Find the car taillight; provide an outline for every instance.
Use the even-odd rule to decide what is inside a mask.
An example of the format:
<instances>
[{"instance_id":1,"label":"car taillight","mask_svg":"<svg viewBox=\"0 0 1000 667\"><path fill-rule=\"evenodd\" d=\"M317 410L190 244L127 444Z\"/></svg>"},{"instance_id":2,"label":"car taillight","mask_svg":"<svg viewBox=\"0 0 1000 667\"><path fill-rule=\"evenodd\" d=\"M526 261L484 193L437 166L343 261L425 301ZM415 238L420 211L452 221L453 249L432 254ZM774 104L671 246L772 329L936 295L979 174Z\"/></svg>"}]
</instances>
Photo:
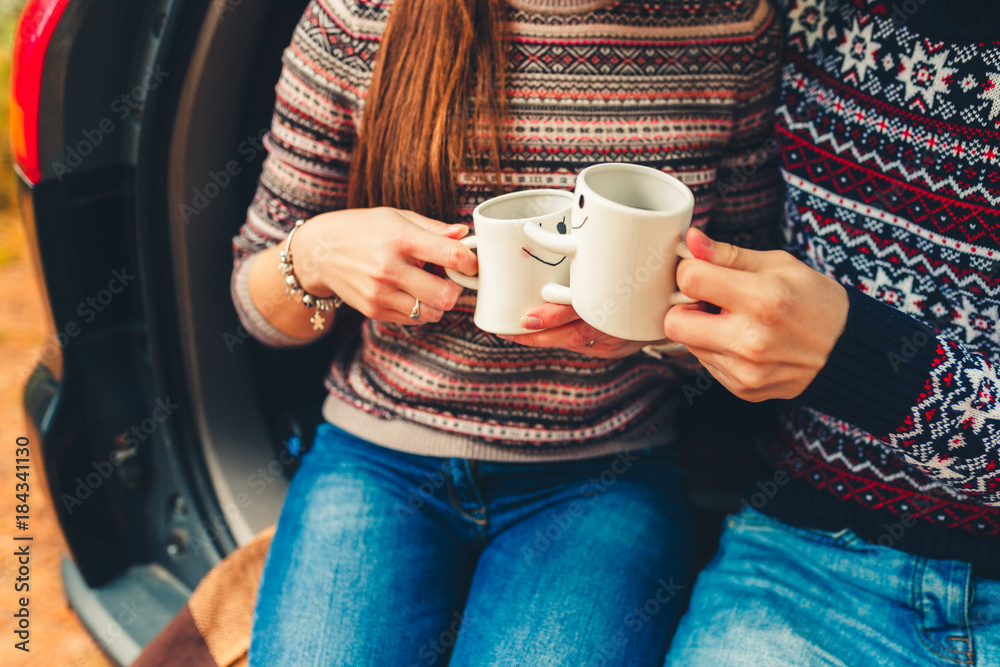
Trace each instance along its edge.
<instances>
[{"instance_id":1,"label":"car taillight","mask_svg":"<svg viewBox=\"0 0 1000 667\"><path fill-rule=\"evenodd\" d=\"M70 0L28 0L21 13L15 33L12 52L9 121L14 159L24 176L33 184L37 184L41 178L39 152L39 107L43 65L52 34Z\"/></svg>"}]
</instances>

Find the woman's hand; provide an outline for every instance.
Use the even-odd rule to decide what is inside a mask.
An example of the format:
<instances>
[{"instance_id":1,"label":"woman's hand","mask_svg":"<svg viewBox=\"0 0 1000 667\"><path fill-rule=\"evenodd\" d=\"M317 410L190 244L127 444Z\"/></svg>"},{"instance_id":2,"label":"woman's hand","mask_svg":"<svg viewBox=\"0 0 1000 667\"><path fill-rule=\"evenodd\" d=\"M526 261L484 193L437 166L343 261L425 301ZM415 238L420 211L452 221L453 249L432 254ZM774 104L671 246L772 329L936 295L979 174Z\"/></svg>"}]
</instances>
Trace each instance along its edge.
<instances>
[{"instance_id":1,"label":"woman's hand","mask_svg":"<svg viewBox=\"0 0 1000 667\"><path fill-rule=\"evenodd\" d=\"M401 324L415 324L440 321L444 311L453 308L462 288L451 280L422 269L427 264L449 267L469 275L478 273L477 255L457 241L469 232L466 225L447 225L410 211L382 207L339 211L318 215L301 228L293 239L292 251L296 274L304 290L319 297L335 293L347 304L369 318ZM420 319L411 319L410 314L418 298L420 302Z\"/></svg>"},{"instance_id":2,"label":"woman's hand","mask_svg":"<svg viewBox=\"0 0 1000 667\"><path fill-rule=\"evenodd\" d=\"M734 394L746 400L759 401L775 398L793 398L804 391L824 366L846 323L849 299L844 287L782 251L758 252L712 241L700 230L690 229L685 238L694 259L681 260L677 273L678 286L685 295L718 306L722 312L710 312L698 305L679 305L669 309L664 322L665 334L671 339L685 345L715 377Z\"/></svg>"},{"instance_id":3,"label":"woman's hand","mask_svg":"<svg viewBox=\"0 0 1000 667\"><path fill-rule=\"evenodd\" d=\"M521 325L526 328L542 330L533 333L499 336L507 340L531 347L552 347L570 350L595 358L618 358L630 355L640 350L647 342L630 341L617 338L603 333L583 321L570 305L546 304L530 310L521 320Z\"/></svg>"}]
</instances>

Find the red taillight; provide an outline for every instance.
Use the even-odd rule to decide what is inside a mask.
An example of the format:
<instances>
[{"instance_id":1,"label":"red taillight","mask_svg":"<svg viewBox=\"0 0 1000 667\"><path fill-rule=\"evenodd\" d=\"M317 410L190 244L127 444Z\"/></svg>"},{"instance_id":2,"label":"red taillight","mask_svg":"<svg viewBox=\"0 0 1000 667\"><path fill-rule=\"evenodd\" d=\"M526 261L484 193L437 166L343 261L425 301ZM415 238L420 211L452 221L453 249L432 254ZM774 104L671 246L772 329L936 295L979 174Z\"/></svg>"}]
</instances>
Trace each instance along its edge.
<instances>
[{"instance_id":1,"label":"red taillight","mask_svg":"<svg viewBox=\"0 0 1000 667\"><path fill-rule=\"evenodd\" d=\"M41 180L39 153L39 106L43 64L52 34L69 0L28 0L20 16L14 38L11 65L11 78L9 120L13 153L16 162L25 177L34 185Z\"/></svg>"}]
</instances>

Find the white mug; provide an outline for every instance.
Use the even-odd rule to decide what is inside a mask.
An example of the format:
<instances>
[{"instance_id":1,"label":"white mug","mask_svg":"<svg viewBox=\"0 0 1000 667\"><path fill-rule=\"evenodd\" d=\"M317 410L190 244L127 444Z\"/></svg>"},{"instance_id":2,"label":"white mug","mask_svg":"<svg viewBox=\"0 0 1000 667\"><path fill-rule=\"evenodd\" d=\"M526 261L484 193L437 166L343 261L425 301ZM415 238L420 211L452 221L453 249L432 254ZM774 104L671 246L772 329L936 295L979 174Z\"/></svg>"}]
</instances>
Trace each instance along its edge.
<instances>
[{"instance_id":1,"label":"white mug","mask_svg":"<svg viewBox=\"0 0 1000 667\"><path fill-rule=\"evenodd\" d=\"M549 302L572 305L583 320L600 331L627 340L650 341L664 338L663 322L667 311L673 304L694 302L676 291L675 277L679 244L691 221L694 199L690 189L677 179L651 167L622 163L606 163L587 167L579 173L574 193L571 235L557 235L530 225L524 225L524 231L531 240L547 250L570 257L571 269L569 287L548 286L543 293Z\"/></svg>"},{"instance_id":2,"label":"white mug","mask_svg":"<svg viewBox=\"0 0 1000 667\"><path fill-rule=\"evenodd\" d=\"M549 287L565 287L569 284L570 262L564 255L547 251L529 240L524 231L525 226L542 230L557 237L570 232L570 211L574 195L566 190L538 189L515 192L488 199L473 210L474 235L461 240L466 246L477 250L479 267L478 276L468 276L446 267L446 274L459 285L479 291L473 321L482 330L498 334L518 334L532 332L520 326L520 319L529 310L545 303L542 291Z\"/></svg>"}]
</instances>

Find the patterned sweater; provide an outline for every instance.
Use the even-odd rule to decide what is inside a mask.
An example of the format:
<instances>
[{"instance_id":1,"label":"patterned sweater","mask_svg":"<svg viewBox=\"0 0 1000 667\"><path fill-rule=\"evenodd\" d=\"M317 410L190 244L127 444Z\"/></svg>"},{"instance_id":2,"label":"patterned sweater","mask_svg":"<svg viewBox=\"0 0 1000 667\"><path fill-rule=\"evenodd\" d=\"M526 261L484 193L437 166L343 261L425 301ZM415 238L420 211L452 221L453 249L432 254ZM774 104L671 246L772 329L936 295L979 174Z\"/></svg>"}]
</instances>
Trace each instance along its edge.
<instances>
[{"instance_id":1,"label":"patterned sweater","mask_svg":"<svg viewBox=\"0 0 1000 667\"><path fill-rule=\"evenodd\" d=\"M794 408L786 409L784 435L764 442L767 456L786 471L769 481L786 482L771 500L757 496L763 510L796 524L832 528L850 527L870 541L929 557L970 561L979 575L1000 579L1000 320L1000 41L1000 14L994 0L927 0L893 5L872 0L792 0L789 10L789 30L777 129L788 193L786 239L789 249L813 267L847 285L851 302L847 326L827 365Z\"/></svg>"},{"instance_id":2,"label":"patterned sweater","mask_svg":"<svg viewBox=\"0 0 1000 667\"><path fill-rule=\"evenodd\" d=\"M542 187L573 188L577 171L595 162L628 161L667 170L687 182L696 196L695 221L717 236L756 246L776 244L780 183L772 137L780 64L781 23L765 0L618 2L595 0L510 0L507 146L501 160L508 188ZM565 350L528 348L497 338L474 327L475 293L466 291L441 322L416 328L365 320L359 345L339 351L327 379L329 394L323 409L325 419L376 444L421 454L507 461L576 459L667 442L682 383L676 367L640 353L618 360L594 359ZM235 239L234 301L248 331L271 346L300 343L271 327L250 302L246 278L254 253L283 240L295 219L345 207L346 176L376 53L391 3L372 0L315 0L309 4L285 53L265 165L245 224ZM471 223L471 210L491 193L479 179L459 173L459 203L450 222Z\"/></svg>"}]
</instances>

